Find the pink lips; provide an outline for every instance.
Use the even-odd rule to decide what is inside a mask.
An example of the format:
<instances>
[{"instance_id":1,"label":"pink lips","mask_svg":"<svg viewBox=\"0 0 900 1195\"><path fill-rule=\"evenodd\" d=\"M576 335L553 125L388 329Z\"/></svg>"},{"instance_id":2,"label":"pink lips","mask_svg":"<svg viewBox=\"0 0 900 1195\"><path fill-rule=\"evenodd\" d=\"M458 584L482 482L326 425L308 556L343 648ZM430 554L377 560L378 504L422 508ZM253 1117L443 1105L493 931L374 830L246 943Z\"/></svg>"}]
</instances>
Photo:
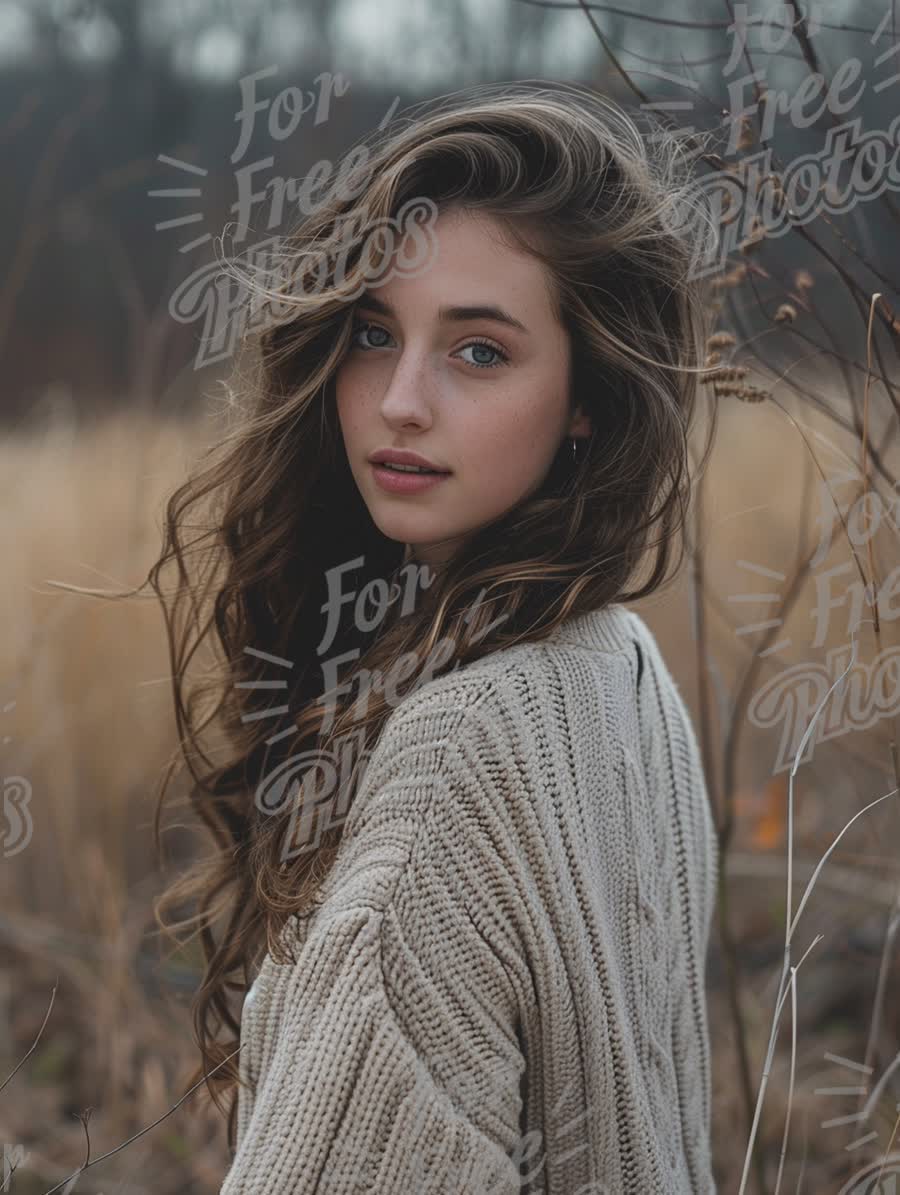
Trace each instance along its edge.
<instances>
[{"instance_id":1,"label":"pink lips","mask_svg":"<svg viewBox=\"0 0 900 1195\"><path fill-rule=\"evenodd\" d=\"M387 492L395 494L416 494L431 488L452 475L448 473L422 474L389 469L375 462L372 467L375 480L379 487Z\"/></svg>"}]
</instances>

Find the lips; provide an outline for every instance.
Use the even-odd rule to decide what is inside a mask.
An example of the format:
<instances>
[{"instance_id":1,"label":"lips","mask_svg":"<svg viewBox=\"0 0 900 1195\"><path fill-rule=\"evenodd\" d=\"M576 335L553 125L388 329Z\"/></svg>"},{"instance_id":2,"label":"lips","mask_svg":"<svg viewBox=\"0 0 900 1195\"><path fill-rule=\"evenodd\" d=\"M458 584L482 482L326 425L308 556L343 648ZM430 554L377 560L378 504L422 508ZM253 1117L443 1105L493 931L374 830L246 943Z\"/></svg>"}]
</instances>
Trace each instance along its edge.
<instances>
[{"instance_id":1,"label":"lips","mask_svg":"<svg viewBox=\"0 0 900 1195\"><path fill-rule=\"evenodd\" d=\"M450 472L422 472L392 469L381 463L371 462L375 484L388 494L399 496L410 496L420 494L439 486L441 482L450 476Z\"/></svg>"},{"instance_id":2,"label":"lips","mask_svg":"<svg viewBox=\"0 0 900 1195\"><path fill-rule=\"evenodd\" d=\"M422 466L406 466L400 467L401 463L389 461L380 461L374 462L378 467L388 469L394 472L403 473L413 475L446 475L447 471L429 468Z\"/></svg>"},{"instance_id":3,"label":"lips","mask_svg":"<svg viewBox=\"0 0 900 1195\"><path fill-rule=\"evenodd\" d=\"M423 456L410 450L392 449L381 449L371 454L369 458L370 463L384 465L407 465L427 470L432 473L443 475L452 472ZM397 472L405 472L405 470L397 470Z\"/></svg>"}]
</instances>

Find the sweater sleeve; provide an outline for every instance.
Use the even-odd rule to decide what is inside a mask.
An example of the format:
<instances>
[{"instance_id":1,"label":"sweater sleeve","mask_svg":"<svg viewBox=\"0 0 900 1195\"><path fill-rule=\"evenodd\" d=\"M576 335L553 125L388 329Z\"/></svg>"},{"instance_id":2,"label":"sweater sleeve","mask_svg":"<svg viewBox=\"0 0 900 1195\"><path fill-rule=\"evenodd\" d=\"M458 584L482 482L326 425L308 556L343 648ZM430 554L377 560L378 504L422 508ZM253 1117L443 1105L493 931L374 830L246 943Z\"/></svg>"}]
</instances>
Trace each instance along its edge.
<instances>
[{"instance_id":1,"label":"sweater sleeve","mask_svg":"<svg viewBox=\"0 0 900 1195\"><path fill-rule=\"evenodd\" d=\"M368 764L345 826L342 848L291 968L286 997L253 1031L266 1035L267 1066L243 1120L245 1126L221 1195L310 1195L314 1192L429 1192L440 1195L482 1192L497 1195L521 1191L519 1144L523 1059L518 1028L516 972L524 970L508 940L496 938L485 899L491 888L494 853L481 822L466 815L491 794L474 792L464 753L447 747L449 716L457 736L466 733L458 709L411 699L391 714Z\"/></svg>"}]
</instances>

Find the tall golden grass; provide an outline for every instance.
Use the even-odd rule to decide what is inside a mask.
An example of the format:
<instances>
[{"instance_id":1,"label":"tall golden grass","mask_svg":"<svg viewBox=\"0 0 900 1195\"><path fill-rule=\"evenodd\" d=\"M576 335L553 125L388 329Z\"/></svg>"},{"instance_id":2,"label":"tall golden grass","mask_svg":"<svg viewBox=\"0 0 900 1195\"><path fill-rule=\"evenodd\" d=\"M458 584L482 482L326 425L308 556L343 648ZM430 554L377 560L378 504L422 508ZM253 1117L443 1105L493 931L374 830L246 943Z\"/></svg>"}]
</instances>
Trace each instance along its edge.
<instances>
[{"instance_id":1,"label":"tall golden grass","mask_svg":"<svg viewBox=\"0 0 900 1195\"><path fill-rule=\"evenodd\" d=\"M79 1177L78 1190L171 1193L215 1192L227 1166L223 1123L200 1089L171 1114L194 1058L187 1003L200 970L198 957L170 957L154 934L151 905L164 880L153 851L152 820L162 768L176 744L161 611L153 597L110 602L55 589L52 581L117 590L140 584L160 547L162 504L216 429L201 415L190 421L128 411L88 424L64 410L42 427L9 435L0 445L4 517L0 523L3 690L0 696L3 774L28 780L33 828L29 843L0 866L0 1083L33 1044L57 982L50 1018L33 1051L0 1095L0 1140L29 1150L13 1189L28 1195L49 1191L84 1163L87 1138L97 1158L163 1116L154 1128ZM864 1130L830 1122L855 1110L854 1099L815 1092L855 1082L845 1062L864 1058L884 924L896 886L896 811L887 800L855 822L821 874L797 937L795 963L817 933L826 934L799 972L794 1089L790 1091L792 1042L782 1032L773 1055L758 1130L758 1148L774 1172L788 1107L804 1126L790 1138L786 1166L804 1169L806 1191L836 1190L863 1157L844 1147ZM742 559L789 574L801 530L815 544L815 501L808 450L781 410L733 402L722 410L719 438L704 485L702 523L695 533L703 557L707 647L714 698L707 728L718 790L729 728L727 705L760 637L741 635L736 628L763 616L764 608L728 603L729 595L770 588L749 580ZM785 917L787 773L773 773L775 733L744 724L730 787L737 816L720 903L741 962L739 1004L749 1057L761 1067L772 1023ZM820 857L854 814L888 787L888 719L820 745L794 781L795 906ZM747 1145L737 1071L728 951L716 937L710 955L709 986L714 1059L714 1150L721 1191L738 1189ZM692 629L691 565L673 587L638 609L651 626L698 722L699 678ZM760 677L818 655L808 647L811 587L783 626L794 645L766 662ZM889 1082L864 1125L885 1148L895 1123ZM897 1002L882 1015L876 1053L880 1064L898 1049ZM188 831L173 830L172 867L193 847ZM845 450L824 418L815 428L806 414L803 427ZM887 527L878 550L898 555ZM847 558L837 535L828 562ZM872 637L860 632L861 657L873 649ZM840 618L834 618L834 641L846 639Z\"/></svg>"}]
</instances>

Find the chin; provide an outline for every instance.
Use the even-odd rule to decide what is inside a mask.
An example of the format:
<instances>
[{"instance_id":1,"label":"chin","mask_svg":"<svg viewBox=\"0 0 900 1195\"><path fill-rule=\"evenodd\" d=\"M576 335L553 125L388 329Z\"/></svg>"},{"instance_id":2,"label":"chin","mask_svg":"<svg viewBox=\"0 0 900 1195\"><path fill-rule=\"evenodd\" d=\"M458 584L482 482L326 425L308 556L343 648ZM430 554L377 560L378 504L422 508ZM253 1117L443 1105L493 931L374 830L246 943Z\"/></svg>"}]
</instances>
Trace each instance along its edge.
<instances>
[{"instance_id":1,"label":"chin","mask_svg":"<svg viewBox=\"0 0 900 1195\"><path fill-rule=\"evenodd\" d=\"M438 531L425 533L402 530L396 526L379 525L379 529L389 539L404 545L408 544L414 553L421 548L426 548L428 545L447 538L446 534L442 534Z\"/></svg>"},{"instance_id":2,"label":"chin","mask_svg":"<svg viewBox=\"0 0 900 1195\"><path fill-rule=\"evenodd\" d=\"M409 543L413 548L418 544L426 544L439 537L439 533L430 529L423 530L420 523L410 519L403 520L385 515L376 507L370 509L370 514L379 531L387 538L404 544Z\"/></svg>"}]
</instances>

